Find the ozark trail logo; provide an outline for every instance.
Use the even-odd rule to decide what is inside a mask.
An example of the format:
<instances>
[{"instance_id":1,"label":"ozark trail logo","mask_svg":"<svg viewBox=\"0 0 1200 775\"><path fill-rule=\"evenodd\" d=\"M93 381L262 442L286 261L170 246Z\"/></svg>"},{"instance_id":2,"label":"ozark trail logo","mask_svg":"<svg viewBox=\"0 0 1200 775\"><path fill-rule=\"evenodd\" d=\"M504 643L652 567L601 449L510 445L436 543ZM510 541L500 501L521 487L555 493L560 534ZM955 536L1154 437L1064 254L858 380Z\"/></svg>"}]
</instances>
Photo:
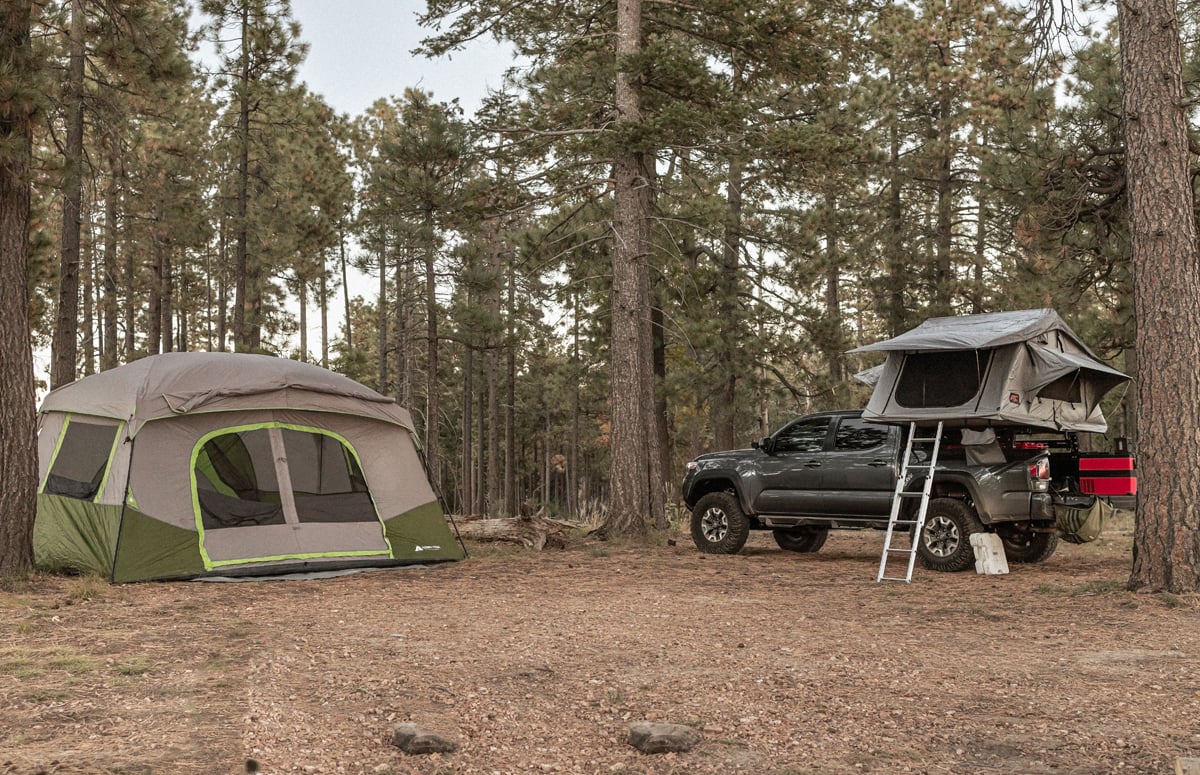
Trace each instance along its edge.
<instances>
[{"instance_id":1,"label":"ozark trail logo","mask_svg":"<svg viewBox=\"0 0 1200 775\"><path fill-rule=\"evenodd\" d=\"M420 545L416 545L414 551L418 552L427 551L433 551L440 550L442 547L439 545L432 545L428 546Z\"/></svg>"}]
</instances>

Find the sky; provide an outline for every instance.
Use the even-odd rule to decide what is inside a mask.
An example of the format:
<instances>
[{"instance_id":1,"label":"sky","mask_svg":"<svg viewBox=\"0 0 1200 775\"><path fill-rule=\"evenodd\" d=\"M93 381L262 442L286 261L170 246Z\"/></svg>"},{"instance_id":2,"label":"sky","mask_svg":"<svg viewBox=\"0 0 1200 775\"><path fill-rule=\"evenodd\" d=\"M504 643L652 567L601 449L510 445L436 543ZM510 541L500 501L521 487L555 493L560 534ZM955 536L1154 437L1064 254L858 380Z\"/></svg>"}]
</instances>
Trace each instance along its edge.
<instances>
[{"instance_id":1,"label":"sky","mask_svg":"<svg viewBox=\"0 0 1200 775\"><path fill-rule=\"evenodd\" d=\"M433 93L435 100L445 102L458 98L467 116L472 115L489 88L499 88L503 72L512 62L506 50L490 39L478 41L449 58L428 59L410 54L431 31L417 26L417 16L425 11L425 0L292 0L293 17L301 24L301 39L309 45L308 57L301 67L301 79L339 112L357 116L380 97L401 96L406 88L414 86Z\"/></svg>"}]
</instances>

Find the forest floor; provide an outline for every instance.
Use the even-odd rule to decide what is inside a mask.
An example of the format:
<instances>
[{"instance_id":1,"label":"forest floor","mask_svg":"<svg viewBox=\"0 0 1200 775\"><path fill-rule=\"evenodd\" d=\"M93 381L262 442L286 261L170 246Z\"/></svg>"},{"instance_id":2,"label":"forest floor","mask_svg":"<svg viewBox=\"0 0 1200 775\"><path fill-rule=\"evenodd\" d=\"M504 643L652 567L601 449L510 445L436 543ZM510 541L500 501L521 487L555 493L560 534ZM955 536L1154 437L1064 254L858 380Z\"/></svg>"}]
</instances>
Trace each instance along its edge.
<instances>
[{"instance_id":1,"label":"forest floor","mask_svg":"<svg viewBox=\"0 0 1200 775\"><path fill-rule=\"evenodd\" d=\"M835 533L818 555L784 553L761 533L737 556L701 556L686 538L634 546L576 539L568 548L543 552L470 545L471 559L434 568L369 572L321 580L107 585L95 579L39 577L21 589L0 593L0 774L117 773L167 775L263 773L939 773L1171 773L1178 757L1200 757L1200 598L1126 593L1132 539L1127 525L1086 546L1065 545L1043 565L1013 566L1010 575L938 574L918 568L911 583L875 583L882 533ZM629 724L643 719L690 725L704 740L687 754L642 755L627 744ZM455 753L409 757L390 744L391 729L408 721L457 741Z\"/></svg>"}]
</instances>

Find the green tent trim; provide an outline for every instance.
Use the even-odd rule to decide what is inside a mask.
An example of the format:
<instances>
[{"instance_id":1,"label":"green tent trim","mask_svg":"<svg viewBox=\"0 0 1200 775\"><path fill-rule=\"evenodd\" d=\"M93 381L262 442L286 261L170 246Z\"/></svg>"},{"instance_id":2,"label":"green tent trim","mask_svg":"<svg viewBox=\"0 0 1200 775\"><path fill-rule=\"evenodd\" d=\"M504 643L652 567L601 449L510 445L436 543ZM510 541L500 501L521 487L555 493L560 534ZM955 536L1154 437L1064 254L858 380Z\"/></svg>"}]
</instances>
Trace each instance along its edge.
<instances>
[{"instance_id":1,"label":"green tent trim","mask_svg":"<svg viewBox=\"0 0 1200 775\"><path fill-rule=\"evenodd\" d=\"M207 466L202 472L206 477L213 463L205 451L206 444L213 439L221 436L258 430L277 429L290 430L329 437L338 441L344 450L348 450L361 472L362 461L353 445L342 435L329 430L302 425L272 421L227 427L207 433L198 440L191 453L191 498L195 523L198 536L198 546L204 569L211 570L221 567L263 562L271 562L292 559L299 560L344 557L396 556L388 537L386 529L372 498L372 507L383 531L383 536L388 548L386 552L371 550L341 551L312 553L288 553L260 557L213 561L205 549L205 532L199 499L199 492L196 479L196 471L199 464Z\"/></svg>"}]
</instances>

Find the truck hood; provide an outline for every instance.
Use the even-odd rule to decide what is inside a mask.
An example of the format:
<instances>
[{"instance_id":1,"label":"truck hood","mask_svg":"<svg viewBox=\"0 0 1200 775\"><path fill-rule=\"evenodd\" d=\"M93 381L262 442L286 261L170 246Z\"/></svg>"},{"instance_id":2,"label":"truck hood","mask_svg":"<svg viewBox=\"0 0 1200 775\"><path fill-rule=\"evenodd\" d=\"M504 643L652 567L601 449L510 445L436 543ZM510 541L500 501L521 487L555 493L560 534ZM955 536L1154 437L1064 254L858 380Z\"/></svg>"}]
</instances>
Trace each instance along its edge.
<instances>
[{"instance_id":1,"label":"truck hood","mask_svg":"<svg viewBox=\"0 0 1200 775\"><path fill-rule=\"evenodd\" d=\"M753 454L761 452L761 450L747 448L745 449L733 450L713 452L700 455L693 459L697 463L735 459L744 459Z\"/></svg>"}]
</instances>

